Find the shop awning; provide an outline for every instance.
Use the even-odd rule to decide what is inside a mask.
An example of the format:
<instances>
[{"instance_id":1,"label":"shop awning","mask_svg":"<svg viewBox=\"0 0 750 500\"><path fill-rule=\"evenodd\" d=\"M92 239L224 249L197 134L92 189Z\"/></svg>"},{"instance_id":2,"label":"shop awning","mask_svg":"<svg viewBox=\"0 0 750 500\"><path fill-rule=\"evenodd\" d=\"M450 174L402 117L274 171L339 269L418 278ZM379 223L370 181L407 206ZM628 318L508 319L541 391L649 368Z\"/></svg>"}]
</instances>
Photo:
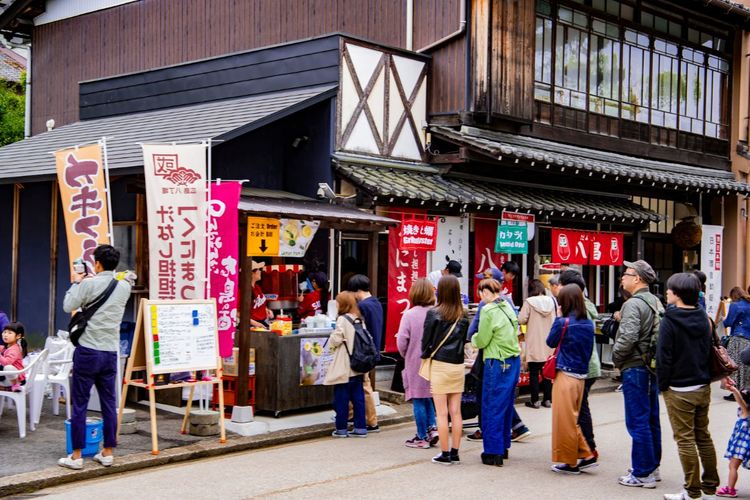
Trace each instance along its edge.
<instances>
[{"instance_id":1,"label":"shop awning","mask_svg":"<svg viewBox=\"0 0 750 500\"><path fill-rule=\"evenodd\" d=\"M336 160L336 169L341 175L360 188L370 193L378 204L394 204L425 208L425 203L429 202L428 207L462 208L472 211L494 211L498 213L503 209L520 210L535 214L593 221L638 224L661 220L659 215L630 201L629 197L620 195L600 196L569 189L562 190L542 189L516 183L502 183L497 180L461 174L441 174L439 169L431 167L418 167L406 168L375 166Z\"/></svg>"},{"instance_id":2,"label":"shop awning","mask_svg":"<svg viewBox=\"0 0 750 500\"><path fill-rule=\"evenodd\" d=\"M722 194L750 195L750 185L736 181L733 173L688 165L657 161L570 145L529 137L490 131L464 126L459 130L441 126L431 126L430 130L433 135L496 160L507 158L525 161L517 165L521 168L547 168L568 169L572 172L581 171L603 179L688 191Z\"/></svg>"},{"instance_id":3,"label":"shop awning","mask_svg":"<svg viewBox=\"0 0 750 500\"><path fill-rule=\"evenodd\" d=\"M67 125L0 148L0 182L15 182L46 177L51 179L55 174L54 151L81 144L94 142L106 136L109 168L113 170L141 169L143 165L143 155L139 143L176 141L185 142L213 139L220 141L229 140L251 131L317 103L335 96L336 87L327 86L288 91L147 112L82 121Z\"/></svg>"},{"instance_id":4,"label":"shop awning","mask_svg":"<svg viewBox=\"0 0 750 500\"><path fill-rule=\"evenodd\" d=\"M321 221L323 226L329 228L355 230L378 230L397 225L399 221L352 207L316 200L278 191L274 192L264 191L261 196L247 195L243 190L238 209L252 215L275 217L284 217L300 219Z\"/></svg>"}]
</instances>

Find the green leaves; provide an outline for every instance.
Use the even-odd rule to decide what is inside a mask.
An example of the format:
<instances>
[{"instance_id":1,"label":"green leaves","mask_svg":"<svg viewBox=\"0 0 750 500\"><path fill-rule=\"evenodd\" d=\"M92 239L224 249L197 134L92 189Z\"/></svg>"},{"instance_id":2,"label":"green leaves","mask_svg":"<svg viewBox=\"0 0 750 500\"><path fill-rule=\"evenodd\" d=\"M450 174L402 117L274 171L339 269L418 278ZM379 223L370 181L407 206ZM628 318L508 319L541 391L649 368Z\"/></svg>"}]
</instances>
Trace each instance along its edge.
<instances>
[{"instance_id":1,"label":"green leaves","mask_svg":"<svg viewBox=\"0 0 750 500\"><path fill-rule=\"evenodd\" d=\"M14 82L8 82L4 80L0 80L0 146L4 146L11 143L21 140L24 136L24 126L25 98L23 94L23 87Z\"/></svg>"}]
</instances>

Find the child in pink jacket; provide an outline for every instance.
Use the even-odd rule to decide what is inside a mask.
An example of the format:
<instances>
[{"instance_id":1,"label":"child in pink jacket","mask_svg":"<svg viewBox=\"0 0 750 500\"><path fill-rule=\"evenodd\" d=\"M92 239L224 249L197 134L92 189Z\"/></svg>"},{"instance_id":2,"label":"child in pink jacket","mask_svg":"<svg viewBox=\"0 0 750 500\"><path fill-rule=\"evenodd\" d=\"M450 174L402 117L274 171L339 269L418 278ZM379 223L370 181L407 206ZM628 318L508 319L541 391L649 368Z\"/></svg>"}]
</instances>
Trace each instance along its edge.
<instances>
[{"instance_id":1,"label":"child in pink jacket","mask_svg":"<svg viewBox=\"0 0 750 500\"><path fill-rule=\"evenodd\" d=\"M6 370L21 370L24 368L23 359L26 354L25 342L23 340L25 329L21 323L16 322L7 324L2 333L2 337L3 345L0 345L0 386L9 386L12 391L17 392L21 392L21 385L25 383L25 378L23 375L13 376L1 376L2 372Z\"/></svg>"}]
</instances>

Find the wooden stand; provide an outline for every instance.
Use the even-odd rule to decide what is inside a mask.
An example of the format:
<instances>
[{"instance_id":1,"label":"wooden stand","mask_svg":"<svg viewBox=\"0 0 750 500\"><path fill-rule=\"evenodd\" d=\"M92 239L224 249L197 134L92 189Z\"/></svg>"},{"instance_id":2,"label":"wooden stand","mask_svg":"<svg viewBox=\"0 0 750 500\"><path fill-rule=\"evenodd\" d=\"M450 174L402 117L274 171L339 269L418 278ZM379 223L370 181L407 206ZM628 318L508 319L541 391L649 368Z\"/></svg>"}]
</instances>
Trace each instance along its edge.
<instances>
[{"instance_id":1,"label":"wooden stand","mask_svg":"<svg viewBox=\"0 0 750 500\"><path fill-rule=\"evenodd\" d=\"M144 322L147 315L146 308L153 303L164 304L168 302L175 304L204 304L211 301L149 301L142 298L138 310L134 336L130 355L125 372L118 414L117 431L118 437L121 426L121 421L127 395L127 391L130 386L143 388L148 390L152 443L152 455L159 455L156 414L155 395L156 390L173 388L190 387L189 399L181 427L181 432L185 433L196 385L217 385L219 402L220 443L226 443L226 436L224 414L224 394L222 380L223 369L221 363L221 359L217 354L215 367L207 369L216 370L217 375L209 380L197 380L193 382L185 382L155 386L155 377L152 356L146 356L147 342L145 334ZM145 370L147 374L145 380L132 380L132 372ZM218 337L215 333L216 341L216 348L218 354ZM176 371L192 371L188 367L184 367L189 369Z\"/></svg>"}]
</instances>

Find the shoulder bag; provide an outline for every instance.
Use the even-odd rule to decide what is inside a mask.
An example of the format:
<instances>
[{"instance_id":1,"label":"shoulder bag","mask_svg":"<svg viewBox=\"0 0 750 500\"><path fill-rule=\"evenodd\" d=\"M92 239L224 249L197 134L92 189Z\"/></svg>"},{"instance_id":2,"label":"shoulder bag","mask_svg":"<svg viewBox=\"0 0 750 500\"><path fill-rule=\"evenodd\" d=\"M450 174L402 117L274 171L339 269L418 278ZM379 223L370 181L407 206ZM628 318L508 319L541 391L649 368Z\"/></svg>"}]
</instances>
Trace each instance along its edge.
<instances>
[{"instance_id":1,"label":"shoulder bag","mask_svg":"<svg viewBox=\"0 0 750 500\"><path fill-rule=\"evenodd\" d=\"M737 363L730 357L726 348L721 343L712 320L709 317L712 341L712 345L709 368L712 381L718 381L733 374L738 368Z\"/></svg>"},{"instance_id":2,"label":"shoulder bag","mask_svg":"<svg viewBox=\"0 0 750 500\"><path fill-rule=\"evenodd\" d=\"M99 308L102 305L107 301L117 285L118 281L114 278L106 289L89 305L84 306L71 317L68 327L69 337L74 346L78 346L80 337L85 331L88 322L93 316Z\"/></svg>"},{"instance_id":3,"label":"shoulder bag","mask_svg":"<svg viewBox=\"0 0 750 500\"><path fill-rule=\"evenodd\" d=\"M425 359L421 359L421 362L418 374L424 379L429 381L431 376L431 367L432 359L449 337L450 337L461 318L458 318L453 324L447 334L438 345L434 350L429 357Z\"/></svg>"},{"instance_id":4,"label":"shoulder bag","mask_svg":"<svg viewBox=\"0 0 750 500\"><path fill-rule=\"evenodd\" d=\"M549 355L544 365L542 370L542 374L543 378L550 380L555 380L557 372L556 363L557 357L565 335L567 329L569 324L569 318L566 318L560 340L553 354Z\"/></svg>"}]
</instances>

